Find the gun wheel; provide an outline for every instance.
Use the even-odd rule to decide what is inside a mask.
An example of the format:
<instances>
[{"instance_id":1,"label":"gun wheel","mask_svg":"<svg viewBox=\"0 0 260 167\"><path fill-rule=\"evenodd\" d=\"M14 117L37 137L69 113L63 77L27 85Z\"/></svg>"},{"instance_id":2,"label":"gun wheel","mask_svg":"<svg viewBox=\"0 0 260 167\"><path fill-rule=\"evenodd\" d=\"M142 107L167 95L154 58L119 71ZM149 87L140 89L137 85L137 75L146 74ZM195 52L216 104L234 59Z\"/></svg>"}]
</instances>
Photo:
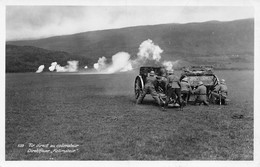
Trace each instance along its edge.
<instances>
[{"instance_id":1,"label":"gun wheel","mask_svg":"<svg viewBox=\"0 0 260 167\"><path fill-rule=\"evenodd\" d=\"M142 87L142 82L139 76L137 78L136 76L134 87L135 94L135 98L138 99L138 98L141 94L143 88Z\"/></svg>"}]
</instances>

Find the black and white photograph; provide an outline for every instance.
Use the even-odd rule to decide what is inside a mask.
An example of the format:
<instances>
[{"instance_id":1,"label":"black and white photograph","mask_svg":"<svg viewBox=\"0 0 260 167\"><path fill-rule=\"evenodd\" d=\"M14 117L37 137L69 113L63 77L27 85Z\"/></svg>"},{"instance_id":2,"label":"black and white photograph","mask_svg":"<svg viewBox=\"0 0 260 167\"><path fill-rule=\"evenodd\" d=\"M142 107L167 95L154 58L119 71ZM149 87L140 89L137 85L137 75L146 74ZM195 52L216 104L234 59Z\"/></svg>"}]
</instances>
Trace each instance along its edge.
<instances>
[{"instance_id":1,"label":"black and white photograph","mask_svg":"<svg viewBox=\"0 0 260 167\"><path fill-rule=\"evenodd\" d=\"M256 112L254 99L257 95L255 88L256 84L256 35L256 1L245 1L219 4L215 5L198 3L206 1L187 1L180 4L150 4L145 1L133 4L129 1L119 1L115 3L92 4L84 3L60 3L41 4L18 1L12 3L4 2L1 6L5 24L1 51L4 64L3 73L4 92L2 113L3 119L3 162L3 167L13 162L48 162L52 163L64 161L75 162L131 162L164 162L171 166L184 161L189 164L177 164L181 166L187 166L193 162L230 162L241 163L245 166L257 166L255 144L259 135L255 126Z\"/></svg>"}]
</instances>

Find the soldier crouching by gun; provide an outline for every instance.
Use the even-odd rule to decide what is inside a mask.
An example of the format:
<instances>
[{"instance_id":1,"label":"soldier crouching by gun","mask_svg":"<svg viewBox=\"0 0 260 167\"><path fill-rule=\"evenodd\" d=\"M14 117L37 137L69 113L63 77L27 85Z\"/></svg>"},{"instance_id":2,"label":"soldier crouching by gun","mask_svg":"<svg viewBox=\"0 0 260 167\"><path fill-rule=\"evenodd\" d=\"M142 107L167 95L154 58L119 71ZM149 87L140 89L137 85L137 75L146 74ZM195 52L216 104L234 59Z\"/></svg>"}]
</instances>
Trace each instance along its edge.
<instances>
[{"instance_id":1,"label":"soldier crouching by gun","mask_svg":"<svg viewBox=\"0 0 260 167\"><path fill-rule=\"evenodd\" d=\"M165 76L159 76L155 77L157 78L157 83L155 88L159 96L159 98L161 102L161 103L163 106L163 108L166 107L166 84L167 80Z\"/></svg>"},{"instance_id":2,"label":"soldier crouching by gun","mask_svg":"<svg viewBox=\"0 0 260 167\"><path fill-rule=\"evenodd\" d=\"M164 105L165 104L161 103L160 97L159 99L159 94L157 93L155 89L157 82L156 75L155 77L155 72L153 71L152 70L148 76L147 76L145 85L143 90L141 94L137 100L137 104L141 104L144 98L147 93L150 93L151 95L156 101L159 106L161 106L162 110L166 110L164 109Z\"/></svg>"},{"instance_id":3,"label":"soldier crouching by gun","mask_svg":"<svg viewBox=\"0 0 260 167\"><path fill-rule=\"evenodd\" d=\"M214 103L215 101L219 102L220 106L222 104L225 104L228 94L228 89L225 83L225 80L223 79L221 79L220 82L211 93L211 94L214 98Z\"/></svg>"},{"instance_id":4,"label":"soldier crouching by gun","mask_svg":"<svg viewBox=\"0 0 260 167\"><path fill-rule=\"evenodd\" d=\"M196 105L196 103L199 103L199 106L202 102L203 104L208 106L209 104L207 101L207 90L206 85L205 87L202 81L199 81L198 86L195 90L192 91L192 93L197 95L197 96L194 102L194 105Z\"/></svg>"}]
</instances>

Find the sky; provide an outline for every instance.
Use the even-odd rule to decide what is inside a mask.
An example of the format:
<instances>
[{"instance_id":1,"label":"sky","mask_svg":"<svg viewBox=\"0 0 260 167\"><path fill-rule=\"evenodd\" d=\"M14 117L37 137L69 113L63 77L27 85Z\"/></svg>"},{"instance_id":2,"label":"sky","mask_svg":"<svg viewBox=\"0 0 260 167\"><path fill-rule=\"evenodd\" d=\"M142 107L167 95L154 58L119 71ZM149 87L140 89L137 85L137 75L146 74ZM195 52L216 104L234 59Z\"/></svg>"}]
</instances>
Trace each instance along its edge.
<instances>
[{"instance_id":1,"label":"sky","mask_svg":"<svg viewBox=\"0 0 260 167\"><path fill-rule=\"evenodd\" d=\"M43 38L52 36L72 34L89 31L120 28L143 25L152 25L170 23L178 23L201 22L213 20L224 21L228 21L247 18L254 18L254 8L249 6L209 6L211 7L203 6L126 6L128 5L120 6L28 6L6 5L6 41L11 40L32 39Z\"/></svg>"}]
</instances>

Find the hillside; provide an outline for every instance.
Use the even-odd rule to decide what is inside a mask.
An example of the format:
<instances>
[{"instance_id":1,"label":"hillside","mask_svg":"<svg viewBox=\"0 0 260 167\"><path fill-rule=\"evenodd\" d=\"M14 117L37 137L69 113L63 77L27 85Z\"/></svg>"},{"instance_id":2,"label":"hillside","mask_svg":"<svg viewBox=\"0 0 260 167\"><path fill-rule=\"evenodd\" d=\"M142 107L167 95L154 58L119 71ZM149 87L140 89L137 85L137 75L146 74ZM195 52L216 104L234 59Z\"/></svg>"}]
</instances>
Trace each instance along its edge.
<instances>
[{"instance_id":1,"label":"hillside","mask_svg":"<svg viewBox=\"0 0 260 167\"><path fill-rule=\"evenodd\" d=\"M60 51L52 51L35 47L31 46L24 46L6 45L6 72L35 72L38 68L41 65L45 65L45 67L44 71L48 71L48 67L50 66L52 62L56 61L61 65L63 66L67 64L67 61L72 60L78 60L80 61L80 65L83 67L84 63L91 62L88 58L84 58L80 56L70 54L66 52Z\"/></svg>"},{"instance_id":2,"label":"hillside","mask_svg":"<svg viewBox=\"0 0 260 167\"><path fill-rule=\"evenodd\" d=\"M24 46L26 45L33 46L50 50L67 52L73 55L78 55L81 57L87 58L92 62L96 62L98 58L104 56L108 58L108 59L118 52L123 51L130 53L133 59L136 56L139 46L144 40L151 39L156 44L160 46L164 51L162 55L163 59L170 60L180 60L194 64L210 64L222 68L232 68L241 67L241 62L244 69L245 68L253 68L254 42L254 19L245 19L226 22L212 21L200 23L176 24L167 24L146 26L142 26L108 30L87 32L70 35L58 36L43 39L18 41L8 41L7 44L10 44ZM88 61L87 65L93 64Z\"/></svg>"}]
</instances>

